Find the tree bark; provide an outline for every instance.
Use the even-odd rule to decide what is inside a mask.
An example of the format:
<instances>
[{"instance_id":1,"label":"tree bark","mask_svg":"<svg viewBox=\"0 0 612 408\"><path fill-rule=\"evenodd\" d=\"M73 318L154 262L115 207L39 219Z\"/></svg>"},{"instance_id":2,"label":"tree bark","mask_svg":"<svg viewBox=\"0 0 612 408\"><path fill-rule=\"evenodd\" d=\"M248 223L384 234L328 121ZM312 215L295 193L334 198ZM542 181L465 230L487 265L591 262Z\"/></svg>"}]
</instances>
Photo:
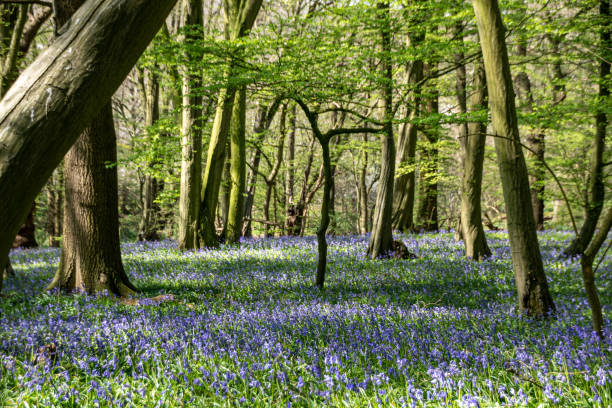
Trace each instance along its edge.
<instances>
[{"instance_id":1,"label":"tree bark","mask_svg":"<svg viewBox=\"0 0 612 408\"><path fill-rule=\"evenodd\" d=\"M237 90L234 103L230 133L230 147L231 151L230 168L230 183L231 181L226 237L226 241L230 243L239 243L242 232L244 205L244 197L246 174L246 85Z\"/></svg>"},{"instance_id":2,"label":"tree bark","mask_svg":"<svg viewBox=\"0 0 612 408\"><path fill-rule=\"evenodd\" d=\"M395 146L393 134L393 105L392 66L389 54L391 50L391 39L389 2L377 2L381 24L381 49L380 74L383 79L381 86L381 96L383 115L383 131L381 135L382 148L381 171L374 214L372 231L367 252L372 259L387 256L393 249L392 222L394 177L395 173Z\"/></svg>"},{"instance_id":3,"label":"tree bark","mask_svg":"<svg viewBox=\"0 0 612 408\"><path fill-rule=\"evenodd\" d=\"M24 203L32 203L54 169L85 127L94 119L104 102L109 100L161 25L174 4L174 0L103 0L99 1L88 1L75 15L70 24L61 30L62 34L23 72L0 102L0 196L13 198L9 200L0 200L0 258L0 265L6 264L9 247L29 209Z\"/></svg>"},{"instance_id":4,"label":"tree bark","mask_svg":"<svg viewBox=\"0 0 612 408\"><path fill-rule=\"evenodd\" d=\"M564 256L574 256L580 253L587 247L593 236L599 218L603 208L605 196L604 169L603 155L605 150L605 140L608 121L605 104L610 95L608 84L610 79L612 50L610 22L610 7L609 0L601 0L599 10L601 19L600 40L601 57L599 73L599 87L597 108L595 118L596 128L589 177L587 204L585 219L578 235L564 252Z\"/></svg>"},{"instance_id":5,"label":"tree bark","mask_svg":"<svg viewBox=\"0 0 612 408\"><path fill-rule=\"evenodd\" d=\"M507 214L507 222L520 311L534 316L545 316L556 309L549 291L540 253L533 213L526 166L520 142L511 76L505 40L505 32L497 0L472 0L477 22L487 80L489 101L491 107L493 128L495 133L495 142Z\"/></svg>"},{"instance_id":6,"label":"tree bark","mask_svg":"<svg viewBox=\"0 0 612 408\"><path fill-rule=\"evenodd\" d=\"M46 229L48 237L49 247L59 247L61 242L63 217L63 193L64 189L63 176L63 166L60 165L53 173L47 185L47 222Z\"/></svg>"},{"instance_id":7,"label":"tree bark","mask_svg":"<svg viewBox=\"0 0 612 408\"><path fill-rule=\"evenodd\" d=\"M179 222L178 243L180 249L194 249L199 246L198 233L198 226L202 177L202 98L195 90L201 86L202 78L199 70L193 71L191 66L184 66L182 76L182 114L181 137L181 172L179 202ZM201 27L203 23L202 0L183 0L183 22L182 26L188 30L184 40L185 44L189 44L198 38L193 36L194 30ZM191 53L187 53L186 58L193 58L189 65L198 63Z\"/></svg>"},{"instance_id":8,"label":"tree bark","mask_svg":"<svg viewBox=\"0 0 612 408\"><path fill-rule=\"evenodd\" d=\"M265 180L266 182L266 190L264 204L264 218L265 222L264 229L264 237L270 237L270 225L272 224L270 221L269 207L271 203L273 189L275 185L277 176L278 174L283 160L284 144L287 133L286 128L287 104L284 104L281 111L280 124L280 139L277 148L275 161L268 175Z\"/></svg>"},{"instance_id":9,"label":"tree bark","mask_svg":"<svg viewBox=\"0 0 612 408\"><path fill-rule=\"evenodd\" d=\"M487 122L479 122L470 122L467 126L467 133L464 141L460 142L463 152L463 164L460 226L465 248L465 254L468 259L480 260L491 255L486 239L482 223L481 194L486 136ZM486 93L487 94L485 71L483 64L478 64L474 73L474 90L470 100L470 112L475 112L487 109Z\"/></svg>"},{"instance_id":10,"label":"tree bark","mask_svg":"<svg viewBox=\"0 0 612 408\"><path fill-rule=\"evenodd\" d=\"M65 182L64 233L59 268L49 288L58 288L66 292L83 291L92 294L105 291L120 296L129 295L136 290L127 277L121 259L118 217L117 171L115 166L107 167L106 163L116 163L116 139L111 104L107 103L65 157Z\"/></svg>"}]
</instances>

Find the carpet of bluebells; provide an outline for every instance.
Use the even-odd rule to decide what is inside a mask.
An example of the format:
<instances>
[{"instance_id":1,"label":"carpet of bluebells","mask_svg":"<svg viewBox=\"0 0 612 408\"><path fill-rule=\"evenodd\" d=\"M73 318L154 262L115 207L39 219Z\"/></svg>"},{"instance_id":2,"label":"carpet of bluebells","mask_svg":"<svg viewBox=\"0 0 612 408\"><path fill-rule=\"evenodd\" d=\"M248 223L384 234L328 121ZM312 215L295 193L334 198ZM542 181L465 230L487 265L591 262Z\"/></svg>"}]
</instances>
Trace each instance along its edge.
<instances>
[{"instance_id":1,"label":"carpet of bluebells","mask_svg":"<svg viewBox=\"0 0 612 408\"><path fill-rule=\"evenodd\" d=\"M419 260L366 260L367 237L330 237L330 269L324 293L313 287L317 243L311 238L248 240L238 247L180 253L173 242L123 245L124 262L131 279L143 291L142 298L173 293L173 302L142 301L138 306L121 304L111 297L63 296L42 292L58 264L59 251L54 248L11 252L17 276L5 281L4 295L0 302L0 406L125 407L300 406L484 407L499 406L557 407L612 407L612 254L603 259L597 278L607 328L603 342L594 335L577 259L559 260L559 254L572 235L549 231L540 235L543 258L557 309L555 318L537 321L519 317L507 238L504 233L487 234L494 256L480 264L464 260L462 244L453 241L451 233L400 237Z\"/></svg>"}]
</instances>

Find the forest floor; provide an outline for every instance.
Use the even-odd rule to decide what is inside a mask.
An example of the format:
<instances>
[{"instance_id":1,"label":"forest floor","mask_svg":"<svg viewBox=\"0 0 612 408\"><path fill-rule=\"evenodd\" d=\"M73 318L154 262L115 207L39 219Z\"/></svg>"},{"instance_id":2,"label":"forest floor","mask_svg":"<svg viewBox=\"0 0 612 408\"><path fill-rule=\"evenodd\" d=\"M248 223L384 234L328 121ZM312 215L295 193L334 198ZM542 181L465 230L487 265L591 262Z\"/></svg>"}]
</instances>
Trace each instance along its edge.
<instances>
[{"instance_id":1,"label":"forest floor","mask_svg":"<svg viewBox=\"0 0 612 408\"><path fill-rule=\"evenodd\" d=\"M62 296L42 292L58 264L58 249L15 251L10 254L17 275L5 282L4 296L0 301L0 406L204 407L221 406L410 406L487 407L491 406L568 407L612 406L612 254L601 263L597 279L605 314L605 339L600 342L591 330L590 311L584 294L578 260L557 259L572 235L550 231L540 235L543 258L557 310L556 317L539 322L519 317L507 238L504 233L489 233L487 237L495 255L481 264L464 260L462 243L455 243L449 233L401 237L418 259L369 261L364 256L367 245L366 237L339 237L331 239L329 272L324 293L313 286L317 244L313 238L249 240L240 247L181 253L173 242L123 245L124 262L130 278L143 291L142 298L171 293L175 299L160 303L149 301L133 306L122 304L108 297Z\"/></svg>"}]
</instances>

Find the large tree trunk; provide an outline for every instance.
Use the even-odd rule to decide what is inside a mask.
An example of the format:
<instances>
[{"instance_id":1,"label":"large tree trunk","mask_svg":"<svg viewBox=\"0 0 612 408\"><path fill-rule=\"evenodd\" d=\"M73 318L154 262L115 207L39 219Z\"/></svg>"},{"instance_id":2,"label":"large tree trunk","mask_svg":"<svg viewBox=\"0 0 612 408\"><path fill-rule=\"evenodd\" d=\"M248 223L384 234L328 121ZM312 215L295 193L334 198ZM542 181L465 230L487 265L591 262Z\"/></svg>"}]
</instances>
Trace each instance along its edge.
<instances>
[{"instance_id":1,"label":"large tree trunk","mask_svg":"<svg viewBox=\"0 0 612 408\"><path fill-rule=\"evenodd\" d=\"M160 181L150 174L145 173L141 207L141 218L139 223L138 238L139 241L155 241L160 239L158 233L160 217L160 210L159 206L155 201L158 194ZM156 74L146 67L141 73L141 95L144 102L144 121L145 131L152 127L159 119L159 84ZM151 162L147 165L151 167L155 164Z\"/></svg>"},{"instance_id":2,"label":"large tree trunk","mask_svg":"<svg viewBox=\"0 0 612 408\"><path fill-rule=\"evenodd\" d=\"M482 121L480 122L470 122L467 127L467 133L464 141L460 142L463 152L463 164L460 226L464 243L466 258L480 261L483 257L492 255L486 240L482 221L481 194L487 123ZM483 64L478 64L474 73L474 90L470 100L470 111L475 112L487 109L486 95L487 93L485 72Z\"/></svg>"},{"instance_id":3,"label":"large tree trunk","mask_svg":"<svg viewBox=\"0 0 612 408\"><path fill-rule=\"evenodd\" d=\"M233 85L220 91L217 109L208 151L202 186L202 200L199 212L199 246L204 247L214 247L218 245L218 238L215 230L214 221L219 195L221 176L226 157L226 147L230 126L236 89ZM234 40L243 37L251 30L263 0L225 0L226 32L227 39ZM228 80L232 76L236 62L230 62L228 69Z\"/></svg>"},{"instance_id":4,"label":"large tree trunk","mask_svg":"<svg viewBox=\"0 0 612 408\"><path fill-rule=\"evenodd\" d=\"M199 246L198 237L198 221L199 217L202 168L202 97L196 93L202 81L199 71L191 72L191 66L184 66L182 76L182 116L181 139L181 179L180 183L178 240L179 248L184 249L194 249ZM202 0L183 0L183 27L200 28L203 23ZM190 35L186 35L184 40L187 45L197 39ZM187 53L187 58L192 58L192 53Z\"/></svg>"},{"instance_id":5,"label":"large tree trunk","mask_svg":"<svg viewBox=\"0 0 612 408\"><path fill-rule=\"evenodd\" d=\"M116 141L111 104L107 103L66 156L64 177L65 181L64 234L59 268L49 288L58 288L67 292L84 291L90 294L106 291L121 296L133 293L136 289L130 282L124 270L121 259L118 217L117 171L115 166L107 167L106 162L116 163Z\"/></svg>"},{"instance_id":6,"label":"large tree trunk","mask_svg":"<svg viewBox=\"0 0 612 408\"><path fill-rule=\"evenodd\" d=\"M81 132L99 112L102 104L109 100L161 25L176 0L108 0L96 1L90 0L78 11L70 23L62 29L62 34L23 72L0 102L0 196L13 198L0 201L0 265L6 264L9 247L36 196Z\"/></svg>"},{"instance_id":7,"label":"large tree trunk","mask_svg":"<svg viewBox=\"0 0 612 408\"><path fill-rule=\"evenodd\" d=\"M603 156L605 149L605 139L608 122L606 111L605 102L610 96L608 85L610 79L612 51L610 20L610 7L609 0L601 0L599 9L601 18L600 43L601 54L597 111L595 117L596 128L589 177L586 217L578 235L564 252L564 256L573 256L581 253L588 245L592 238L603 207L605 197L604 166Z\"/></svg>"},{"instance_id":8,"label":"large tree trunk","mask_svg":"<svg viewBox=\"0 0 612 408\"><path fill-rule=\"evenodd\" d=\"M372 231L367 252L372 259L386 256L393 250L392 222L393 202L393 189L395 170L395 146L393 134L393 107L392 66L389 55L391 47L391 40L389 8L388 2L379 2L378 5L381 22L381 58L380 69L384 82L381 86L381 94L384 128L381 134L382 148L381 171L374 214Z\"/></svg>"},{"instance_id":9,"label":"large tree trunk","mask_svg":"<svg viewBox=\"0 0 612 408\"><path fill-rule=\"evenodd\" d=\"M518 294L519 311L535 316L545 316L556 308L549 291L540 253L531 203L531 197L526 166L520 142L511 76L505 40L505 32L497 0L473 0L474 7L484 60L493 127L495 134L495 142L507 214L507 221L515 278Z\"/></svg>"}]
</instances>

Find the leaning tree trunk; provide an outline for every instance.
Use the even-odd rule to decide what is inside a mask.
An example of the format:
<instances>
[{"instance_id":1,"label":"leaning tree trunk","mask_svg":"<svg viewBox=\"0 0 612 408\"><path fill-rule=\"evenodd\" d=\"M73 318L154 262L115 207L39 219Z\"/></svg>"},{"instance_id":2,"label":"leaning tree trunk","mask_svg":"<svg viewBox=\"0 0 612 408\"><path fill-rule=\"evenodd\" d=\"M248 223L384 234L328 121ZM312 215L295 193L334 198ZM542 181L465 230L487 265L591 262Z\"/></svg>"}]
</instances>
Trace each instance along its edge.
<instances>
[{"instance_id":1,"label":"leaning tree trunk","mask_svg":"<svg viewBox=\"0 0 612 408\"><path fill-rule=\"evenodd\" d=\"M481 203L481 193L487 124L486 121L468 122L466 138L461 144L463 152L463 167L461 201L461 228L465 249L465 254L468 259L480 260L484 257L491 255L483 229ZM487 109L486 93L487 94L485 71L483 64L478 64L474 73L474 90L470 100L470 109L472 113Z\"/></svg>"},{"instance_id":2,"label":"leaning tree trunk","mask_svg":"<svg viewBox=\"0 0 612 408\"><path fill-rule=\"evenodd\" d=\"M520 142L512 82L505 40L505 32L497 0L472 0L475 12L485 67L489 99L492 115L492 122L495 135L495 142L507 214L507 222L520 311L535 316L544 316L554 311L555 307L549 291L546 276L544 272L533 215L527 170Z\"/></svg>"},{"instance_id":3,"label":"leaning tree trunk","mask_svg":"<svg viewBox=\"0 0 612 408\"><path fill-rule=\"evenodd\" d=\"M186 57L193 60L188 65L183 67L182 78L182 114L181 137L181 173L179 203L178 243L180 249L194 249L198 247L198 221L199 215L202 169L202 99L197 90L201 85L202 80L199 70L192 71L191 64L196 64L195 57L187 51ZM202 0L183 0L183 27L188 28L184 41L187 45L198 39L193 32L201 27L203 22Z\"/></svg>"},{"instance_id":4,"label":"leaning tree trunk","mask_svg":"<svg viewBox=\"0 0 612 408\"><path fill-rule=\"evenodd\" d=\"M603 156L605 149L605 138L608 121L605 102L610 96L608 84L610 79L612 51L611 37L609 0L600 0L600 14L602 27L600 33L600 43L601 53L598 102L595 119L596 127L588 188L588 199L586 211L586 217L578 235L564 252L564 256L573 256L582 252L588 245L592 238L603 207L605 196L604 170L605 166Z\"/></svg>"},{"instance_id":5,"label":"leaning tree trunk","mask_svg":"<svg viewBox=\"0 0 612 408\"><path fill-rule=\"evenodd\" d=\"M602 309L595 283L595 271L593 267L594 259L605 240L612 226L612 208L609 208L603 219L599 230L588 247L581 256L581 266L584 285L590 307L592 312L593 326L595 331L601 339L603 337L603 324Z\"/></svg>"},{"instance_id":6,"label":"leaning tree trunk","mask_svg":"<svg viewBox=\"0 0 612 408\"><path fill-rule=\"evenodd\" d=\"M136 289L130 282L124 270L121 259L118 218L117 170L115 166L108 167L105 163L116 163L116 139L111 104L108 103L81 136L65 157L65 183L64 232L59 268L49 288L58 288L66 292L77 291L84 291L90 294L106 291L121 296L133 293Z\"/></svg>"},{"instance_id":7,"label":"leaning tree trunk","mask_svg":"<svg viewBox=\"0 0 612 408\"><path fill-rule=\"evenodd\" d=\"M91 0L81 7L68 26L64 27L60 36L23 72L0 102L0 196L13 198L9 200L0 200L0 257L0 265L6 264L10 245L37 194L84 128L90 124L104 103L109 100L164 21L176 0L103 0L95 1Z\"/></svg>"},{"instance_id":8,"label":"leaning tree trunk","mask_svg":"<svg viewBox=\"0 0 612 408\"><path fill-rule=\"evenodd\" d=\"M379 16L381 20L381 48L382 54L380 67L382 76L385 80L381 87L381 94L383 114L383 130L381 134L382 144L381 171L374 214L372 231L367 252L372 259L387 256L393 249L392 221L393 203L393 188L395 172L395 146L393 134L393 112L392 65L389 59L389 54L391 47L390 15L388 2L379 2L377 5L379 9Z\"/></svg>"},{"instance_id":9,"label":"leaning tree trunk","mask_svg":"<svg viewBox=\"0 0 612 408\"><path fill-rule=\"evenodd\" d=\"M218 245L218 238L215 230L214 219L217 207L222 170L226 159L226 147L230 126L236 90L235 86L229 86L221 90L219 94L217 109L210 140L202 186L202 199L199 211L199 228L198 237L200 247L214 247ZM227 37L231 40L236 40L247 35L253 25L263 0L225 0L226 24ZM237 61L230 61L227 74L228 80L232 77Z\"/></svg>"}]
</instances>

